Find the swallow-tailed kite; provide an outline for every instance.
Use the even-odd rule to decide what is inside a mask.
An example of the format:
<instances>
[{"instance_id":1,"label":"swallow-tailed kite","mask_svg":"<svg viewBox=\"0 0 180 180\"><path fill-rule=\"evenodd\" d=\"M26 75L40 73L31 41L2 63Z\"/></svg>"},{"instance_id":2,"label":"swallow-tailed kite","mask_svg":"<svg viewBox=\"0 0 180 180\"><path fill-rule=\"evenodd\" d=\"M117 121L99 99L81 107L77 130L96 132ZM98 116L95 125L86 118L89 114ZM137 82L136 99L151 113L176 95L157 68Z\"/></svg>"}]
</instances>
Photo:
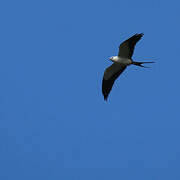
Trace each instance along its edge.
<instances>
[{"instance_id":1,"label":"swallow-tailed kite","mask_svg":"<svg viewBox=\"0 0 180 180\"><path fill-rule=\"evenodd\" d=\"M104 73L102 85L102 92L104 96L104 99L107 100L109 94L115 81L119 76L126 68L128 66L132 64L137 66L144 67L146 67L141 64L148 63L155 63L153 62L137 62L132 60L132 57L135 46L137 42L141 39L144 34L142 33L140 34L136 34L123 42L124 43L121 43L119 47L119 51L118 56L113 56L109 58L113 63L113 64L106 69Z\"/></svg>"}]
</instances>

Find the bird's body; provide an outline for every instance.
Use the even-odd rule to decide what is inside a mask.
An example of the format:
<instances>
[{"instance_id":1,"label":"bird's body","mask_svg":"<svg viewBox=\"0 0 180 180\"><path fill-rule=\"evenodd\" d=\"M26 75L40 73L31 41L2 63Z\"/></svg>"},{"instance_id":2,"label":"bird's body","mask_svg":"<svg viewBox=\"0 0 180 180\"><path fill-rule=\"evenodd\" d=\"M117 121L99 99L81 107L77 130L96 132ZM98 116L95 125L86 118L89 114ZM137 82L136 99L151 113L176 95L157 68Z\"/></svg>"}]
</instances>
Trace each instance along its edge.
<instances>
[{"instance_id":1,"label":"bird's body","mask_svg":"<svg viewBox=\"0 0 180 180\"><path fill-rule=\"evenodd\" d=\"M133 53L136 43L140 40L143 35L142 33L140 34L136 34L122 43L119 47L119 51L118 56L113 56L109 58L113 63L112 65L107 68L106 69L104 73L102 85L102 92L104 96L104 99L107 100L109 94L115 81L119 76L126 68L128 66L132 64L137 66L144 67L142 64L147 63L154 63L152 62L137 62L132 60L132 57Z\"/></svg>"},{"instance_id":2,"label":"bird's body","mask_svg":"<svg viewBox=\"0 0 180 180\"><path fill-rule=\"evenodd\" d=\"M109 59L111 59L111 61L122 64L127 65L128 65L132 64L132 60L128 58L117 56L113 56Z\"/></svg>"}]
</instances>

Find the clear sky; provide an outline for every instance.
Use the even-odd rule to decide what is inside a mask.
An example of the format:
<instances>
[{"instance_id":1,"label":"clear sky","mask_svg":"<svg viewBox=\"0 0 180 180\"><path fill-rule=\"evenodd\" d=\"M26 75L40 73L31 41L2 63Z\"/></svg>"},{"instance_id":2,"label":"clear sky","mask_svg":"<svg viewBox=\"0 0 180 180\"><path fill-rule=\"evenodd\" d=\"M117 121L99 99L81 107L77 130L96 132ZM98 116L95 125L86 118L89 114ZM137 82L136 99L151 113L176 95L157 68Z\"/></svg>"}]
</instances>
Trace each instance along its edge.
<instances>
[{"instance_id":1,"label":"clear sky","mask_svg":"<svg viewBox=\"0 0 180 180\"><path fill-rule=\"evenodd\" d=\"M0 0L0 7L0 180L7 180L133 180L180 180L180 69L179 45L180 37L180 4L178 0L173 1L153 0L131 0L122 1L118 0L102 1L92 0L87 1L83 0L33 1L23 1ZM128 67L122 75L116 82L110 94L108 103L104 101L101 91L102 76L105 68L112 63L107 59L113 55L117 55L119 43L136 33L144 33L142 40L137 44L133 59L139 61L155 61L148 70L138 67Z\"/></svg>"}]
</instances>

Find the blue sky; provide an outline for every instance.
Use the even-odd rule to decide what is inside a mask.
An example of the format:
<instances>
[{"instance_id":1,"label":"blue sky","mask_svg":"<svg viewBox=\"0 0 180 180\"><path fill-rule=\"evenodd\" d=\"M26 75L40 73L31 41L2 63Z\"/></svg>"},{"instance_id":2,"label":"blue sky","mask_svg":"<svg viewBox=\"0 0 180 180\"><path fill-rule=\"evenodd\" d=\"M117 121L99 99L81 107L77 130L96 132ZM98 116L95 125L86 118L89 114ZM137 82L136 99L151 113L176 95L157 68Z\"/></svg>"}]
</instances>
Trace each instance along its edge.
<instances>
[{"instance_id":1,"label":"blue sky","mask_svg":"<svg viewBox=\"0 0 180 180\"><path fill-rule=\"evenodd\" d=\"M0 179L5 180L37 180L41 179L48 180L101 180L118 179L129 180L135 179L139 180L180 179L180 114L179 110L180 104L179 65L180 67L179 51L180 13L179 8L180 4L178 0L172 1L153 0L149 1L120 1L116 0L106 1L82 1L78 0L44 1L9 1L0 1L0 25L0 108ZM128 37L141 32L145 34L141 41L137 44L133 58L140 61L147 60L157 61L149 70L137 67L129 67L116 82L110 95L107 104L103 99L101 91L102 76L105 68L111 64L107 57L118 54L118 45Z\"/></svg>"}]
</instances>

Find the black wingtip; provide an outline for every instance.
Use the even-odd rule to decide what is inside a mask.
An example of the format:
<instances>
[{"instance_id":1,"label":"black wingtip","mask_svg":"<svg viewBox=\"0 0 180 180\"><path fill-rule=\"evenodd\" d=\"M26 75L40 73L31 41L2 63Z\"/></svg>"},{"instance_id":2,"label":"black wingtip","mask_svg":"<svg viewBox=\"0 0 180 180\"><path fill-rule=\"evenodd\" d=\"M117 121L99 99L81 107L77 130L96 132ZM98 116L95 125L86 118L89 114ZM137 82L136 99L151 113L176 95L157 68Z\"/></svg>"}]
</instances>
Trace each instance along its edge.
<instances>
[{"instance_id":1,"label":"black wingtip","mask_svg":"<svg viewBox=\"0 0 180 180\"><path fill-rule=\"evenodd\" d=\"M136 35L143 37L141 36L144 36L144 33L140 33Z\"/></svg>"},{"instance_id":2,"label":"black wingtip","mask_svg":"<svg viewBox=\"0 0 180 180\"><path fill-rule=\"evenodd\" d=\"M140 37L144 36L144 33L136 33L135 36L142 36Z\"/></svg>"},{"instance_id":3,"label":"black wingtip","mask_svg":"<svg viewBox=\"0 0 180 180\"><path fill-rule=\"evenodd\" d=\"M108 96L106 95L104 95L104 99L107 103Z\"/></svg>"}]
</instances>

